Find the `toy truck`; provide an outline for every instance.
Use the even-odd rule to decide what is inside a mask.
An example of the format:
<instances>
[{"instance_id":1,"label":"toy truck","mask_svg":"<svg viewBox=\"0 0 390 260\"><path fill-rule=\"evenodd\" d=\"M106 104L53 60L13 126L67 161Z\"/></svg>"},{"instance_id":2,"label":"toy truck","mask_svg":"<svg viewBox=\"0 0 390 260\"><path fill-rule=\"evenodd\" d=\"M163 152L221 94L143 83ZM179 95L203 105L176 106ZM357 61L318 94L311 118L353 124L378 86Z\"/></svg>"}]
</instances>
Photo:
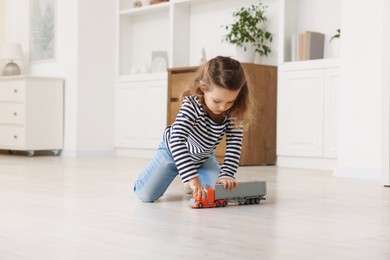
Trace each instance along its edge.
<instances>
[{"instance_id":1,"label":"toy truck","mask_svg":"<svg viewBox=\"0 0 390 260\"><path fill-rule=\"evenodd\" d=\"M267 192L266 182L262 181L249 181L245 182L239 182L239 185L230 192L225 189L222 184L216 184L215 189L207 188L208 194L207 199L203 200L198 200L196 193L190 201L190 207L195 208L203 208L224 207L230 204L236 204L240 205L245 204L259 204L261 200L265 200L265 196Z\"/></svg>"}]
</instances>

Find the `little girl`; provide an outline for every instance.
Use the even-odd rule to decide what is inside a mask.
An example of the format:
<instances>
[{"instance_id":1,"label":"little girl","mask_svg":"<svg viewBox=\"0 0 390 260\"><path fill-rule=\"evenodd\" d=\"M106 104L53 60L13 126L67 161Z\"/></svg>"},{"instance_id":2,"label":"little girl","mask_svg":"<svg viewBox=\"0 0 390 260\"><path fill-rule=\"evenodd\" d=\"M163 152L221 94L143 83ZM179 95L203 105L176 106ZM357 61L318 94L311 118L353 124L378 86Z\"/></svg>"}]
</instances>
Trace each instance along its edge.
<instances>
[{"instance_id":1,"label":"little girl","mask_svg":"<svg viewBox=\"0 0 390 260\"><path fill-rule=\"evenodd\" d=\"M243 128L249 121L251 114L251 104L247 80L244 70L239 62L228 57L219 56L210 60L200 67L193 81L182 95L182 105L174 123L165 129L162 141L154 157L149 165L138 177L134 186L134 191L143 202L153 202L162 196L175 177L179 174L183 183L188 182L193 193L198 195L200 199L207 197L206 186L214 187L215 183L221 183L229 191L235 188L238 184L234 176L237 170L240 158L243 133ZM226 152L223 165L219 166L213 152L226 133Z\"/></svg>"}]
</instances>

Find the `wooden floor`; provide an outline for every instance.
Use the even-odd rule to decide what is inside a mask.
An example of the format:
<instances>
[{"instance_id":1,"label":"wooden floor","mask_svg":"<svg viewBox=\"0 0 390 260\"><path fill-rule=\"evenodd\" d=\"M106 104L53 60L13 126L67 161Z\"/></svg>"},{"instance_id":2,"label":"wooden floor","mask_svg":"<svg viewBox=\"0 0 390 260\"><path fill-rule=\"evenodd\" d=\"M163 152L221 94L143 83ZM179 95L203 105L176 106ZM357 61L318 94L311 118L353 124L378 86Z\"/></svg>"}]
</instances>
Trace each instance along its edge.
<instances>
[{"instance_id":1,"label":"wooden floor","mask_svg":"<svg viewBox=\"0 0 390 260\"><path fill-rule=\"evenodd\" d=\"M192 209L188 207L189 195L183 194L181 182L177 178L162 199L155 203L147 204L141 203L132 192L132 185L139 171L147 165L147 160L118 157L102 158L68 158L44 156L27 157L23 155L4 155L0 156L0 260L23 259L70 259L225 259L324 259L328 260L339 259L390 259L390 188L384 188L379 181L336 178L326 171L301 170L272 167L241 167L237 176L239 180L265 180L268 184L267 200L259 205L236 206L214 209Z\"/></svg>"}]
</instances>

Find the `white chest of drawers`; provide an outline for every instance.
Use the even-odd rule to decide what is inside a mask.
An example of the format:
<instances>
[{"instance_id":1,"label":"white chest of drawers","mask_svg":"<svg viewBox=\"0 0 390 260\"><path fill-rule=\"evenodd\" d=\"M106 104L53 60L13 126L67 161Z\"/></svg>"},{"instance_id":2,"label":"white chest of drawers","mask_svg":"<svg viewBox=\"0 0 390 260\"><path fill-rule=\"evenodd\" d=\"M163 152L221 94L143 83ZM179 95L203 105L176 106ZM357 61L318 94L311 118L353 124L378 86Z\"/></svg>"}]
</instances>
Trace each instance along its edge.
<instances>
[{"instance_id":1,"label":"white chest of drawers","mask_svg":"<svg viewBox=\"0 0 390 260\"><path fill-rule=\"evenodd\" d=\"M58 78L52 78L25 76L14 76L10 77L0 77L0 149L12 151L27 151L30 156L34 155L34 151L45 150L51 150L54 155L58 155L63 147L63 106L64 102L63 97L63 80Z\"/></svg>"}]
</instances>

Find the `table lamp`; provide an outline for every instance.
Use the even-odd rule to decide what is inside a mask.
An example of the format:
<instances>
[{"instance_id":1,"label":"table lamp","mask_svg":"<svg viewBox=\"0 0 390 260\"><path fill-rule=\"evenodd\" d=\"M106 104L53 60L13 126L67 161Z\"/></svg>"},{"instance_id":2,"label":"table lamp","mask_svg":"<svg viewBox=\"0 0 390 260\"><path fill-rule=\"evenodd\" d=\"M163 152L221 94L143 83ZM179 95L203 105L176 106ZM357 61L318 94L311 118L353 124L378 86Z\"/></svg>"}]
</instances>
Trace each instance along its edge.
<instances>
[{"instance_id":1,"label":"table lamp","mask_svg":"<svg viewBox=\"0 0 390 260\"><path fill-rule=\"evenodd\" d=\"M1 45L0 52L0 59L5 60L9 60L10 62L6 64L6 65L3 70L3 76L9 76L20 75L21 73L20 67L15 63L12 61L17 60L21 60L23 59L23 55L22 51L21 46L20 44L6 43Z\"/></svg>"}]
</instances>

